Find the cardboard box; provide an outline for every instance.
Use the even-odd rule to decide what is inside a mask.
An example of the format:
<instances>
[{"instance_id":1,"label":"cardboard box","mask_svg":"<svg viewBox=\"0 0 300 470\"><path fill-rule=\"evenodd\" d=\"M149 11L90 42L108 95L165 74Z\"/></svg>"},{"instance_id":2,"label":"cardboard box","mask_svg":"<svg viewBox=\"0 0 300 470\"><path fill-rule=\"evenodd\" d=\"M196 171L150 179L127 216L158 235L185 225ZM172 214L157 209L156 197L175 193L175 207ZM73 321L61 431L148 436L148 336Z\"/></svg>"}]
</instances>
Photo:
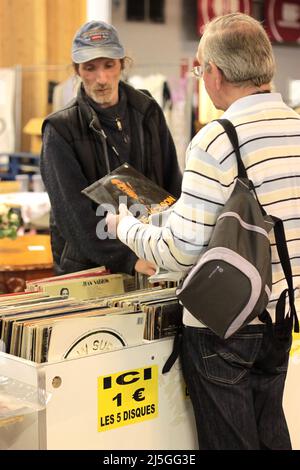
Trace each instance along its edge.
<instances>
[{"instance_id":1,"label":"cardboard box","mask_svg":"<svg viewBox=\"0 0 300 470\"><path fill-rule=\"evenodd\" d=\"M44 118L31 118L27 123L24 128L23 130L25 134L30 135L30 152L34 153L35 154L40 154L42 142L41 133L41 129Z\"/></svg>"},{"instance_id":2,"label":"cardboard box","mask_svg":"<svg viewBox=\"0 0 300 470\"><path fill-rule=\"evenodd\" d=\"M18 192L20 191L20 185L21 187L20 181L0 181L0 194L2 194Z\"/></svg>"}]
</instances>

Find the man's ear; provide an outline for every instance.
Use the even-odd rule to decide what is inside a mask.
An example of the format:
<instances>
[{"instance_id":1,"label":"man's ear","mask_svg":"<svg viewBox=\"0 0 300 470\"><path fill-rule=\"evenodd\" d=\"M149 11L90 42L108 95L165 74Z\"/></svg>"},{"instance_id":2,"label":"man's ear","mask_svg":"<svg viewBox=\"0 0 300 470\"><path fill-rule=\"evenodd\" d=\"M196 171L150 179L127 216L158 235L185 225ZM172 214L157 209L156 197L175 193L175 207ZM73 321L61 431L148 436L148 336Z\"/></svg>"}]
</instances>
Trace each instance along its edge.
<instances>
[{"instance_id":1,"label":"man's ear","mask_svg":"<svg viewBox=\"0 0 300 470\"><path fill-rule=\"evenodd\" d=\"M210 70L208 70L212 75L212 76L215 81L215 85L217 90L219 91L224 78L222 72L213 62L209 62L209 64Z\"/></svg>"}]
</instances>

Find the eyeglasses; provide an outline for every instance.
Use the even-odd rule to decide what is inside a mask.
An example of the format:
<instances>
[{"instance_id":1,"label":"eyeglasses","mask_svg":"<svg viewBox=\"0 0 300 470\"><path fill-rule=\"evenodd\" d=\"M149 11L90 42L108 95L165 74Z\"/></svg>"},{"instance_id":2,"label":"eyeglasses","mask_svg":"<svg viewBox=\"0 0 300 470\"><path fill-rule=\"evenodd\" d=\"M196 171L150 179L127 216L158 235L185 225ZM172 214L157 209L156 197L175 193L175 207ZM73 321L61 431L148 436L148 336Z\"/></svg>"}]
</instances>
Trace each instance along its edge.
<instances>
[{"instance_id":1,"label":"eyeglasses","mask_svg":"<svg viewBox=\"0 0 300 470\"><path fill-rule=\"evenodd\" d=\"M193 67L191 71L195 77L195 78L199 79L202 78L204 71L203 67L200 65Z\"/></svg>"}]
</instances>

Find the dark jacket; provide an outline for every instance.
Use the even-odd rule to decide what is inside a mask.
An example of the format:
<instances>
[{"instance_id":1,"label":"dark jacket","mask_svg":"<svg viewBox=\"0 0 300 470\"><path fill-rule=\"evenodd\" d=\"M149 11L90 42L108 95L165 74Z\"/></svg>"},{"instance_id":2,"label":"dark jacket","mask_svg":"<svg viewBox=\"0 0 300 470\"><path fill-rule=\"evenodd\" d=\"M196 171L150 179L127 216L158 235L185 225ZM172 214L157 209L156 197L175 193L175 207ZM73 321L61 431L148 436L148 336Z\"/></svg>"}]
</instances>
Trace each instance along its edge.
<instances>
[{"instance_id":1,"label":"dark jacket","mask_svg":"<svg viewBox=\"0 0 300 470\"><path fill-rule=\"evenodd\" d=\"M88 103L83 91L80 89L76 98L61 110L47 117L43 124L43 147L41 157L41 172L51 203L50 225L52 249L56 270L60 274L104 265L113 272L126 272L132 274L137 258L135 254L119 241L109 238L102 240L97 237L96 232L97 223L104 225L104 220L95 215L95 208L89 200L81 194L81 190L114 169L122 162L113 161L101 132L101 125L95 112ZM164 118L163 112L154 99L120 81L120 86L126 94L132 130L138 140L140 158L128 162L148 177L177 197L180 195L181 177L174 144Z\"/></svg>"}]
</instances>

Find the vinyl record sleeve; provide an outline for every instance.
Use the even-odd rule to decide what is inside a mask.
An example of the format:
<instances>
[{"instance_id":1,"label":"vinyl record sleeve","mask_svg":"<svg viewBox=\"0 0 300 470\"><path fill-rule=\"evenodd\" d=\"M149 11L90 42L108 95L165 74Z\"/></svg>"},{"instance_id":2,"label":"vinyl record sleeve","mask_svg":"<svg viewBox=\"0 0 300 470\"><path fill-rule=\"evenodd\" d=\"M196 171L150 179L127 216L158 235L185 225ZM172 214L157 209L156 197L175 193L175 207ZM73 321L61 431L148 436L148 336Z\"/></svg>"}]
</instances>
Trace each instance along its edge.
<instances>
[{"instance_id":1,"label":"vinyl record sleeve","mask_svg":"<svg viewBox=\"0 0 300 470\"><path fill-rule=\"evenodd\" d=\"M134 216L140 219L167 209L176 201L175 197L139 172L127 163L124 164L86 188L80 191L93 201L100 205L110 205L117 211L120 203L125 203ZM107 206L107 210L111 209Z\"/></svg>"}]
</instances>

